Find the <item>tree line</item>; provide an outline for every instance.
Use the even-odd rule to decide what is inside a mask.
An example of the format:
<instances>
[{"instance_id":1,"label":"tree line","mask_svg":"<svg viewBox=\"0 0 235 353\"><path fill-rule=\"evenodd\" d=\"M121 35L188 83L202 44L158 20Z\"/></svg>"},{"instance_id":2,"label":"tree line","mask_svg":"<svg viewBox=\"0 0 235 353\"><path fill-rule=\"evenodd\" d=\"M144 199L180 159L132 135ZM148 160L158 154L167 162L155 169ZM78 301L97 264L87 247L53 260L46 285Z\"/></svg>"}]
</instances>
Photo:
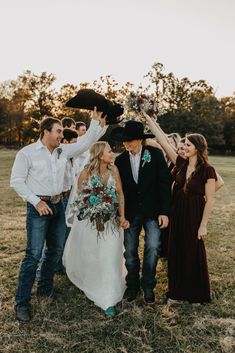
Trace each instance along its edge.
<instances>
[{"instance_id":1,"label":"tree line","mask_svg":"<svg viewBox=\"0 0 235 353\"><path fill-rule=\"evenodd\" d=\"M68 83L58 89L52 88L57 78L54 74L43 72L39 75L27 70L15 80L0 82L0 145L9 146L22 146L35 141L38 137L38 128L40 120L45 116L52 116L60 119L65 116L72 117L76 122L81 120L89 125L89 114L85 111L65 107L66 101L76 94L79 88L91 88L103 94L109 99L123 102L126 95L133 91L155 94L159 105L159 109L162 113L158 119L164 131L168 133L177 132L183 136L187 133L195 132L202 133L206 138L211 149L218 151L235 151L235 93L229 97L217 98L213 89L205 80L191 81L187 78L178 79L173 73L166 73L162 63L155 63L145 77L147 82L146 86L140 85L136 88L130 81L120 86L110 74L92 82L83 82L78 86Z\"/></svg>"}]
</instances>

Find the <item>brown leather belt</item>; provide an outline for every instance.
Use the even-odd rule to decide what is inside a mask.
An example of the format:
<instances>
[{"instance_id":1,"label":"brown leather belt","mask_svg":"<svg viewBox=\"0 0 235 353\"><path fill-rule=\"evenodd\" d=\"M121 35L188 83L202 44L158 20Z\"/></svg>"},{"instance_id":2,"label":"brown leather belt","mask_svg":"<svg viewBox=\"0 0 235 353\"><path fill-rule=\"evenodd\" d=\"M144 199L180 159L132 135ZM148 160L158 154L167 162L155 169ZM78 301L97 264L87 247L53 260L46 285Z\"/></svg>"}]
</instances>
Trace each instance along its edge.
<instances>
[{"instance_id":1,"label":"brown leather belt","mask_svg":"<svg viewBox=\"0 0 235 353\"><path fill-rule=\"evenodd\" d=\"M60 194L52 196L42 195L38 195L39 198L43 201L49 201L53 203L53 204L57 204L62 198L63 197L63 193Z\"/></svg>"},{"instance_id":2,"label":"brown leather belt","mask_svg":"<svg viewBox=\"0 0 235 353\"><path fill-rule=\"evenodd\" d=\"M71 190L66 190L68 191L62 192L63 197L64 197L68 198L70 195Z\"/></svg>"}]
</instances>

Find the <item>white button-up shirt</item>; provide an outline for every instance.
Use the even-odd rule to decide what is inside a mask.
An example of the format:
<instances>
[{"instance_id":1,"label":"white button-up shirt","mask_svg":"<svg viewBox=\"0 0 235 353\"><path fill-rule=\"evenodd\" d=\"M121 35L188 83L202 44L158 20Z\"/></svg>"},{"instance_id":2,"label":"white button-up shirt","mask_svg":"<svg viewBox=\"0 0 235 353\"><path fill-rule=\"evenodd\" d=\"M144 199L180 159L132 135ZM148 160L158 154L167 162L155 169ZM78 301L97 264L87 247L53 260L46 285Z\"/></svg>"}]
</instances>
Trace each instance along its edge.
<instances>
[{"instance_id":1,"label":"white button-up shirt","mask_svg":"<svg viewBox=\"0 0 235 353\"><path fill-rule=\"evenodd\" d=\"M140 164L141 158L142 146L139 152L140 153L135 154L135 155L130 152L129 151L129 156L130 160L131 168L133 176L135 182L138 183L138 177Z\"/></svg>"},{"instance_id":2,"label":"white button-up shirt","mask_svg":"<svg viewBox=\"0 0 235 353\"><path fill-rule=\"evenodd\" d=\"M77 176L79 176L81 172L84 168L85 165L89 163L90 157L90 153L88 149L87 151L83 153L76 158L74 162L75 174Z\"/></svg>"},{"instance_id":3,"label":"white button-up shirt","mask_svg":"<svg viewBox=\"0 0 235 353\"><path fill-rule=\"evenodd\" d=\"M92 120L87 133L78 139L77 143L71 144L62 144L51 153L47 148L40 140L21 149L17 154L12 170L10 184L21 197L35 206L36 204L40 202L40 198L36 195L43 195L52 196L60 194L64 189L64 184L65 172L67 161L71 158L78 157L80 153L84 152L106 132L107 127L101 128L98 121Z\"/></svg>"},{"instance_id":4,"label":"white button-up shirt","mask_svg":"<svg viewBox=\"0 0 235 353\"><path fill-rule=\"evenodd\" d=\"M75 180L75 173L74 158L67 160L65 171L64 181L63 190L64 192L70 190Z\"/></svg>"}]
</instances>

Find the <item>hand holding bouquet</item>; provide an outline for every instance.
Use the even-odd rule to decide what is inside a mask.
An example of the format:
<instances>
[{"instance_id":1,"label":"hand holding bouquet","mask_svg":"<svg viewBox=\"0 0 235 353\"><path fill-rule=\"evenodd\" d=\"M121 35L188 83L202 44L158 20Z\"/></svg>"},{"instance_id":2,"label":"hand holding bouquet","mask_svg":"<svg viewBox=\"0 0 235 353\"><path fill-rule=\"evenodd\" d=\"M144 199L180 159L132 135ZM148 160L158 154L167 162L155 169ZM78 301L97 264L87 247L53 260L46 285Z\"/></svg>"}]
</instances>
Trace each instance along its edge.
<instances>
[{"instance_id":1,"label":"hand holding bouquet","mask_svg":"<svg viewBox=\"0 0 235 353\"><path fill-rule=\"evenodd\" d=\"M143 113L144 112L150 116L151 117L157 118L157 114L159 113L158 106L156 98L153 94L149 95L145 94L144 93L140 94L133 92L130 93L130 94L126 96L125 106L127 110L132 111L139 113Z\"/></svg>"},{"instance_id":2,"label":"hand holding bouquet","mask_svg":"<svg viewBox=\"0 0 235 353\"><path fill-rule=\"evenodd\" d=\"M115 188L111 185L106 185L102 183L101 178L97 176L93 176L84 186L82 190L78 192L78 196L73 205L73 209L78 219L79 220L90 219L91 223L95 224L98 231L104 231L104 225L107 221L112 220L117 221L117 213L119 204Z\"/></svg>"}]
</instances>

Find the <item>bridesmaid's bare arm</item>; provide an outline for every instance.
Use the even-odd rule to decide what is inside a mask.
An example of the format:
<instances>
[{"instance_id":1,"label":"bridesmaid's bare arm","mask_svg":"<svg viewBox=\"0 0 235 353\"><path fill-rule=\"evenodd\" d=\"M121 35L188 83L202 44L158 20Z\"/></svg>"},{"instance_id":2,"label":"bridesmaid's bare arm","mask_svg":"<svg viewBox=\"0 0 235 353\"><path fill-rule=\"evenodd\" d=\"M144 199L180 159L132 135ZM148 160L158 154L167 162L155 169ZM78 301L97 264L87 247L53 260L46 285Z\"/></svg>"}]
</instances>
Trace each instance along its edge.
<instances>
[{"instance_id":1,"label":"bridesmaid's bare arm","mask_svg":"<svg viewBox=\"0 0 235 353\"><path fill-rule=\"evenodd\" d=\"M198 239L203 239L207 232L207 225L213 206L214 202L215 188L215 179L209 178L211 179L208 179L206 184L205 185L205 199L206 201L203 213L202 218L199 229L198 230Z\"/></svg>"},{"instance_id":2,"label":"bridesmaid's bare arm","mask_svg":"<svg viewBox=\"0 0 235 353\"><path fill-rule=\"evenodd\" d=\"M217 180L215 182L215 192L217 192L222 186L223 188L224 182L224 181L220 175L220 174L216 172Z\"/></svg>"},{"instance_id":3,"label":"bridesmaid's bare arm","mask_svg":"<svg viewBox=\"0 0 235 353\"><path fill-rule=\"evenodd\" d=\"M143 112L144 117L147 123L147 124L154 135L156 136L157 140L160 144L164 150L167 156L171 161L174 164L176 164L177 154L175 150L171 145L168 140L167 137L164 132L157 123L150 118L147 114Z\"/></svg>"}]
</instances>

